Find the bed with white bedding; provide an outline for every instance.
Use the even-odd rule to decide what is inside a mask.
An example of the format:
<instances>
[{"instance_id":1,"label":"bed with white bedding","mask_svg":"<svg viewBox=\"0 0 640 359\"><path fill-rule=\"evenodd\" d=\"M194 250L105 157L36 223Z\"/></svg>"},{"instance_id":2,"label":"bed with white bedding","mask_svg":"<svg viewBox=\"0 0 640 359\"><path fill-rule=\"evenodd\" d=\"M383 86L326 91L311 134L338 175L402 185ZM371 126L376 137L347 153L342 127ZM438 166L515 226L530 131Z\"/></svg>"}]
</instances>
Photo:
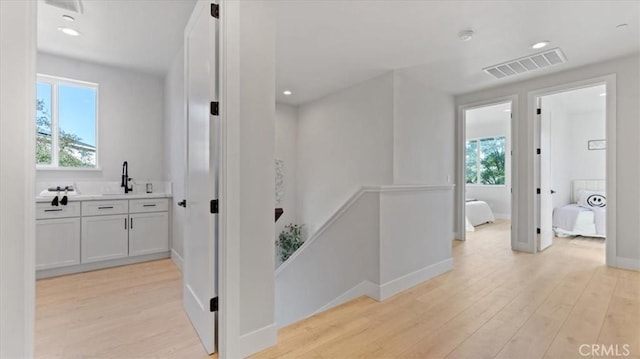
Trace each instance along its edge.
<instances>
[{"instance_id":1,"label":"bed with white bedding","mask_svg":"<svg viewBox=\"0 0 640 359\"><path fill-rule=\"evenodd\" d=\"M554 209L553 216L553 229L558 237L578 236L606 238L606 206L605 181L599 180L595 181L575 180L572 183L572 204L560 207Z\"/></svg>"},{"instance_id":2,"label":"bed with white bedding","mask_svg":"<svg viewBox=\"0 0 640 359\"><path fill-rule=\"evenodd\" d=\"M467 231L473 231L473 227L482 224L496 221L494 215L488 204L484 201L473 199L466 199L466 213Z\"/></svg>"}]
</instances>

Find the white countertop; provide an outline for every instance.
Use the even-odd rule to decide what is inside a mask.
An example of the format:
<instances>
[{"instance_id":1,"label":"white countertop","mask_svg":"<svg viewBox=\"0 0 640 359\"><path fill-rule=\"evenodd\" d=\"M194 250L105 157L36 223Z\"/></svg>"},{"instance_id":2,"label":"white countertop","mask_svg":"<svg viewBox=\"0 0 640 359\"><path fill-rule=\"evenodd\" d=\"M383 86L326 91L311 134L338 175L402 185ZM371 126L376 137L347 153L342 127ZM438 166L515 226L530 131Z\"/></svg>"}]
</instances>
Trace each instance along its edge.
<instances>
[{"instance_id":1,"label":"white countertop","mask_svg":"<svg viewBox=\"0 0 640 359\"><path fill-rule=\"evenodd\" d=\"M92 194L72 195L68 196L68 201L71 202L81 201L98 200L116 200L139 199L164 198L171 198L173 194L161 193L132 193L126 194L123 193L119 194ZM55 195L51 196L36 196L36 202L42 203L45 202L51 202ZM63 193L60 193L60 199L63 195Z\"/></svg>"}]
</instances>

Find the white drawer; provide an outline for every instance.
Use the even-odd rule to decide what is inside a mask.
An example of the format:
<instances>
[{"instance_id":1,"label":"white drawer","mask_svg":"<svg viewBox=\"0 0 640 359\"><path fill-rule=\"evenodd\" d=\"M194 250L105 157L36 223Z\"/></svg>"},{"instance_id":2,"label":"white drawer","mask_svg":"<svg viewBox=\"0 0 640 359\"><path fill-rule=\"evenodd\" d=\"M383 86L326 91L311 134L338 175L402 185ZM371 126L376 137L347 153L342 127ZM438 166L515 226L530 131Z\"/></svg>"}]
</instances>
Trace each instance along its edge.
<instances>
[{"instance_id":1,"label":"white drawer","mask_svg":"<svg viewBox=\"0 0 640 359\"><path fill-rule=\"evenodd\" d=\"M168 211L168 199L164 198L158 198L154 199L145 199L129 200L129 212L132 213L160 212Z\"/></svg>"},{"instance_id":2,"label":"white drawer","mask_svg":"<svg viewBox=\"0 0 640 359\"><path fill-rule=\"evenodd\" d=\"M106 201L86 201L82 202L82 216L112 215L115 214L128 214L128 200L108 200Z\"/></svg>"},{"instance_id":3,"label":"white drawer","mask_svg":"<svg viewBox=\"0 0 640 359\"><path fill-rule=\"evenodd\" d=\"M53 206L48 202L46 203L36 203L36 219L66 218L71 217L80 217L80 202L70 202L66 205Z\"/></svg>"}]
</instances>

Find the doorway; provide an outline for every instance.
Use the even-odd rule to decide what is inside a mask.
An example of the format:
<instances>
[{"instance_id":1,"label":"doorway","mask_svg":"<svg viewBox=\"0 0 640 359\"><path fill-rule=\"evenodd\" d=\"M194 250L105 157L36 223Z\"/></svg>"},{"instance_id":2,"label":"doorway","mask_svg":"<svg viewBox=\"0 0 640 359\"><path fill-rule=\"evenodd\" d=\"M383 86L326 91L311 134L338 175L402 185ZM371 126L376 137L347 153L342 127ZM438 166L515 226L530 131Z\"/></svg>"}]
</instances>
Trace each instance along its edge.
<instances>
[{"instance_id":1,"label":"doorway","mask_svg":"<svg viewBox=\"0 0 640 359\"><path fill-rule=\"evenodd\" d=\"M604 253L607 225L607 85L603 83L592 85L539 96L535 100L538 105L536 112L536 158L537 224L537 250L542 251L556 243L561 238L570 238L573 245L586 244Z\"/></svg>"},{"instance_id":2,"label":"doorway","mask_svg":"<svg viewBox=\"0 0 640 359\"><path fill-rule=\"evenodd\" d=\"M512 172L511 148L512 136L512 99L503 100L462 109L462 125L464 137L460 151L464 152L463 175L464 196L459 204L464 222L464 230L460 229L462 233L459 237L465 240L474 240L488 235L504 238L505 245L510 244L511 230L512 198L511 194Z\"/></svg>"},{"instance_id":3,"label":"doorway","mask_svg":"<svg viewBox=\"0 0 640 359\"><path fill-rule=\"evenodd\" d=\"M174 355L192 357L215 351L215 316L211 303L215 295L216 251L210 249L214 242L210 201L217 195L211 173L217 166L216 152L209 154L210 139L217 135L210 123L211 82L215 81L216 68L207 55L193 66L215 74L184 71L185 40L196 39L200 47L192 46L189 50L214 54L215 42L209 38L217 24L211 16L211 3L179 0L154 4L142 0L116 4L110 1L74 2L74 9L38 2L37 100L35 141L36 149L36 271L38 278L35 341L36 357L112 356L116 357L163 356ZM205 152L198 155L191 147L187 170L174 172L174 177L185 176L188 208L184 246L172 242L173 213L186 210L176 206L184 196L173 198L171 175L164 172L163 149L168 142L187 135L183 132L163 131L163 120L172 123L176 117L186 126L186 101L190 98L189 115L199 115L192 141L179 143L185 153L188 143L203 147ZM167 119L165 98L178 113ZM188 74L200 80L185 84ZM112 18L119 18L118 27L112 28ZM190 17L207 20L191 24ZM192 171L199 171L194 185ZM185 37L185 27L192 29Z\"/></svg>"}]
</instances>

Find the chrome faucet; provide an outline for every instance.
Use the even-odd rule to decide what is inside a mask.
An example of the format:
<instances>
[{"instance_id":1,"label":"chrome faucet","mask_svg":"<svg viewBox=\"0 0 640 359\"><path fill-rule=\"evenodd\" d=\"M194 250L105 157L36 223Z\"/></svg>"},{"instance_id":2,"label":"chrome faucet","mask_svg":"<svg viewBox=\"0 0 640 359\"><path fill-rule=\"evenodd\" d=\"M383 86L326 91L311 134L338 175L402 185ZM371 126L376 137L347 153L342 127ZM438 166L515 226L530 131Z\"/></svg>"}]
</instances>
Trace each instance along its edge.
<instances>
[{"instance_id":1,"label":"chrome faucet","mask_svg":"<svg viewBox=\"0 0 640 359\"><path fill-rule=\"evenodd\" d=\"M121 187L124 187L124 190L125 194L130 192L133 191L133 186L129 187L129 183L132 179L128 177L128 165L127 161L124 161L122 171L122 178Z\"/></svg>"}]
</instances>

